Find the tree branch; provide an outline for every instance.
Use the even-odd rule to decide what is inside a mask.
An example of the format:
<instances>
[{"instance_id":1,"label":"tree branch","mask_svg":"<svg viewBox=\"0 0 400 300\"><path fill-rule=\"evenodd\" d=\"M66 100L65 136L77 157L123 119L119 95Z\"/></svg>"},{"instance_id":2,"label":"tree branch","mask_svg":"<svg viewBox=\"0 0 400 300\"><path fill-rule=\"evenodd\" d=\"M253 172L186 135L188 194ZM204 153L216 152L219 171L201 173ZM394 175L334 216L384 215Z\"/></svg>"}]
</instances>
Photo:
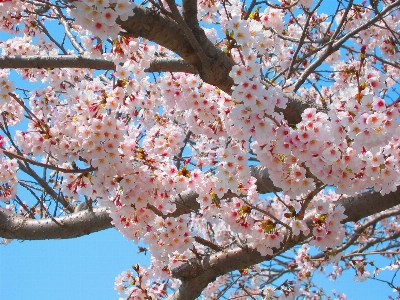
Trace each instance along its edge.
<instances>
[{"instance_id":1,"label":"tree branch","mask_svg":"<svg viewBox=\"0 0 400 300\"><path fill-rule=\"evenodd\" d=\"M202 39L198 41L204 53L210 60L213 64L203 65L191 44L176 22L169 17L152 10L137 5L134 9L135 15L124 21L117 19L117 23L127 32L121 32L122 35L138 37L143 37L167 48L177 54L196 70L200 76L205 82L218 87L227 93L231 93L231 88L233 84L233 80L229 77L229 73L234 64L229 58L208 39Z\"/></svg>"},{"instance_id":2,"label":"tree branch","mask_svg":"<svg viewBox=\"0 0 400 300\"><path fill-rule=\"evenodd\" d=\"M0 237L11 239L33 240L56 239L60 239L73 238L85 235L112 227L111 220L105 208L95 208L91 211L87 210L82 211L65 216L52 218L42 219L37 220L23 217L3 208L0 207Z\"/></svg>"},{"instance_id":3,"label":"tree branch","mask_svg":"<svg viewBox=\"0 0 400 300\"><path fill-rule=\"evenodd\" d=\"M189 42L201 63L203 67L209 68L212 62L207 56L204 52L198 41L195 37L192 31L179 12L174 0L166 0L167 3L172 13L172 16L177 23Z\"/></svg>"},{"instance_id":4,"label":"tree branch","mask_svg":"<svg viewBox=\"0 0 400 300\"><path fill-rule=\"evenodd\" d=\"M7 68L10 69L29 69L34 68L38 69L67 68L84 68L102 70L114 70L114 62L101 59L97 59L85 57L77 55L61 55L49 56L34 55L30 56L0 56L0 68L3 69Z\"/></svg>"},{"instance_id":5,"label":"tree branch","mask_svg":"<svg viewBox=\"0 0 400 300\"><path fill-rule=\"evenodd\" d=\"M84 53L84 49L83 48L77 40L75 36L73 35L71 31L71 27L66 18L59 7L53 7L53 11L58 17L59 21L64 28L65 32L66 35L71 43L78 52L79 54L83 54Z\"/></svg>"},{"instance_id":6,"label":"tree branch","mask_svg":"<svg viewBox=\"0 0 400 300\"><path fill-rule=\"evenodd\" d=\"M66 209L70 212L74 212L74 207L59 194L47 183L47 181L40 177L36 172L32 170L28 164L24 164L20 161L18 161L19 169L29 175L42 187L44 191L48 194L54 199L63 205L65 209Z\"/></svg>"},{"instance_id":7,"label":"tree branch","mask_svg":"<svg viewBox=\"0 0 400 300\"><path fill-rule=\"evenodd\" d=\"M152 61L149 68L144 70L146 71L144 72L181 72L194 74L198 74L198 71L191 66L182 59L178 57L164 57L162 58L158 58Z\"/></svg>"},{"instance_id":8,"label":"tree branch","mask_svg":"<svg viewBox=\"0 0 400 300\"><path fill-rule=\"evenodd\" d=\"M315 7L311 10L313 11L308 12L308 14L304 27L302 31L302 34L299 40L299 42L296 49L289 66L287 78L290 78L291 75L293 70L294 65L296 61L297 56L304 43L305 40L308 34L308 29L310 21L314 13L320 5L322 2L322 0L319 0Z\"/></svg>"},{"instance_id":9,"label":"tree branch","mask_svg":"<svg viewBox=\"0 0 400 300\"><path fill-rule=\"evenodd\" d=\"M194 28L198 27L197 12L198 14L197 5L197 1L195 0L182 0L182 13L183 17L189 28L193 29Z\"/></svg>"},{"instance_id":10,"label":"tree branch","mask_svg":"<svg viewBox=\"0 0 400 300\"><path fill-rule=\"evenodd\" d=\"M66 169L55 166L50 164L42 163L14 153L4 150L3 149L3 153L8 157L18 159L31 164L45 168L65 173L77 173L84 174L89 173L97 170L98 169L94 167L90 167L85 169Z\"/></svg>"},{"instance_id":11,"label":"tree branch","mask_svg":"<svg viewBox=\"0 0 400 300\"><path fill-rule=\"evenodd\" d=\"M347 242L343 245L336 249L337 252L342 252L354 244L355 241L360 238L361 233L367 229L369 227L376 224L377 223L382 220L390 217L400 215L400 211L389 211L382 214L381 214L372 220L369 221L356 229L352 235L351 238L348 238ZM319 259L324 257L324 253L322 252L311 257L311 259ZM379 238L377 242L377 240L372 240L370 243L374 244L379 241ZM360 252L362 252L357 249L354 251Z\"/></svg>"},{"instance_id":12,"label":"tree branch","mask_svg":"<svg viewBox=\"0 0 400 300\"><path fill-rule=\"evenodd\" d=\"M39 69L68 68L84 68L102 70L114 70L114 62L102 59L91 58L78 55L65 55L47 56L33 55L31 56L0 56L0 69L28 69L35 68ZM198 72L183 60L177 57L164 57L162 58L158 58L151 62L150 67L144 71L147 72L183 72L195 74Z\"/></svg>"},{"instance_id":13,"label":"tree branch","mask_svg":"<svg viewBox=\"0 0 400 300\"><path fill-rule=\"evenodd\" d=\"M184 34L180 30L178 24L168 17L138 5L134 10L135 15L129 18L125 21L117 20L118 24L127 32L121 32L122 35L138 37L139 36L153 41L165 47L178 54L184 61L182 61L177 58L164 60L160 58L146 71L151 72L174 71L173 69L163 69L172 66L176 67L176 71L198 74L204 81L221 89L229 94L232 93L233 80L229 77L229 73L234 64L230 59L207 38L204 32L200 29L195 35L205 54L215 63L211 66L203 66ZM287 121L291 124L297 124L301 119L301 113L308 107L315 107L320 111L324 110L312 101L305 100L295 94L283 93L289 100L286 110L276 110L279 112L283 112ZM88 68L96 68L97 59L91 59L94 65L90 65L88 58L81 57L80 59L76 59L76 65L72 66L77 68L79 63ZM48 63L47 65L40 65L32 63L32 67L36 68L45 67L53 68L63 66ZM113 68L112 63L108 61L98 68L112 70ZM63 61L68 60L67 56L59 56ZM28 65L20 66L22 68L28 68ZM9 67L18 68L17 66L8 65ZM3 62L0 59L0 68ZM65 67L71 67L71 65L65 65ZM9 58L2 58L5 61ZM49 61L55 60L49 58Z\"/></svg>"}]
</instances>

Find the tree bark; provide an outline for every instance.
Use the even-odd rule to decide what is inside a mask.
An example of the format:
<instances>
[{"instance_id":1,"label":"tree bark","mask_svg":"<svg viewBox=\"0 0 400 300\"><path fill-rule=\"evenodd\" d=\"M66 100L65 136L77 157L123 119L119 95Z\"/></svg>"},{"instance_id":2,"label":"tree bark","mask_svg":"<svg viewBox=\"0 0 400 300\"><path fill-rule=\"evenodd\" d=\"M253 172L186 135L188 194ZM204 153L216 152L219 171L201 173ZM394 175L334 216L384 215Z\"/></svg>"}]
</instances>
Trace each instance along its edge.
<instances>
[{"instance_id":1,"label":"tree bark","mask_svg":"<svg viewBox=\"0 0 400 300\"><path fill-rule=\"evenodd\" d=\"M71 68L84 68L100 70L114 70L115 66L114 62L99 58L93 58L77 55L65 55L47 56L33 55L31 56L0 56L0 69L30 69L34 68L38 69ZM183 60L177 57L164 57L162 58L158 58L152 61L149 68L144 71L146 72L183 72L195 74L198 72Z\"/></svg>"},{"instance_id":2,"label":"tree bark","mask_svg":"<svg viewBox=\"0 0 400 300\"><path fill-rule=\"evenodd\" d=\"M111 220L108 213L105 208L93 208L93 211L86 210L59 217L42 219L34 219L28 218L15 214L15 213L0 207L0 236L9 239L34 240L57 239L74 238L106 229L112 227Z\"/></svg>"},{"instance_id":3,"label":"tree bark","mask_svg":"<svg viewBox=\"0 0 400 300\"><path fill-rule=\"evenodd\" d=\"M234 64L228 57L207 38L202 30L197 34L202 36L202 39L198 41L206 55L212 63L210 66L204 66L199 59L195 51L177 23L169 17L155 11L137 5L134 10L134 16L130 17L125 21L117 20L117 22L126 32L122 33L123 35L137 37L143 37L167 48L176 53L197 71L202 79L208 83L218 87L229 94L234 81L229 77L229 73Z\"/></svg>"}]
</instances>

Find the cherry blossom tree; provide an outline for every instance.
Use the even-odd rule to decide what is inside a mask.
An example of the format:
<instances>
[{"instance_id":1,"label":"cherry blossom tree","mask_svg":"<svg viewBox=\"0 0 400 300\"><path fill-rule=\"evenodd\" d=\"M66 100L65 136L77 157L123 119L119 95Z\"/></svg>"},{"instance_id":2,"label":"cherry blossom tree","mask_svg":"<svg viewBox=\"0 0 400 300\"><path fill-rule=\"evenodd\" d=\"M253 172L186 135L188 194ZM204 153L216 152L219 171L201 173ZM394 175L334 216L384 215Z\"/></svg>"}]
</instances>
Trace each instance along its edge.
<instances>
[{"instance_id":1,"label":"cherry blossom tree","mask_svg":"<svg viewBox=\"0 0 400 300\"><path fill-rule=\"evenodd\" d=\"M9 35L0 43L0 130L0 234L5 245L13 239L28 240L74 238L113 227L130 240L144 243L151 258L150 268L137 265L116 277L115 288L128 299L218 299L222 297L233 299L319 299L325 297L325 290L313 283L313 274L329 265L333 270L329 275L333 280L351 269L357 282L373 278L382 270L392 270L393 280L384 282L399 297L400 289L394 280L399 268L400 204L400 106L399 87L400 67L399 0L339 1L286 0L282 1L232 0L146 0L141 3L124 0L0 0L1 31ZM387 257L388 264L382 266L373 264L376 255ZM24 189L32 198L20 197ZM19 86L25 80L30 88Z\"/></svg>"}]
</instances>

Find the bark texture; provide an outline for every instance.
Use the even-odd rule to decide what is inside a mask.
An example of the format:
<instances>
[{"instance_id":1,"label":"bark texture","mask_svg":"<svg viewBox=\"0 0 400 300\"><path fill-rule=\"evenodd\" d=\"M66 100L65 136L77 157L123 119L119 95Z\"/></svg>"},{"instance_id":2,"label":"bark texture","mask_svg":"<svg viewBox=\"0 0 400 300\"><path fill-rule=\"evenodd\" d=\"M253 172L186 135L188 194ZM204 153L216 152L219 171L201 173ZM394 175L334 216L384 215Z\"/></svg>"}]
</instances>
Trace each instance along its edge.
<instances>
[{"instance_id":1,"label":"bark texture","mask_svg":"<svg viewBox=\"0 0 400 300\"><path fill-rule=\"evenodd\" d=\"M229 77L229 73L234 64L227 56L208 39L203 30L199 28L197 33L193 35L200 37L198 41L209 61L209 64L203 65L195 51L177 23L169 17L152 10L138 6L134 9L135 15L129 18L125 21L117 20L117 22L125 31L124 35L136 37L143 37L150 40L171 50L177 54L197 71L202 79L208 83L218 87L226 92L230 93L234 81Z\"/></svg>"},{"instance_id":2,"label":"bark texture","mask_svg":"<svg viewBox=\"0 0 400 300\"><path fill-rule=\"evenodd\" d=\"M0 56L0 69L30 69L35 68L39 69L68 68L84 68L100 70L114 70L115 66L114 62L99 58L98 59L86 57L78 55L69 55L47 56L31 55L33 56ZM158 58L151 62L150 67L144 71L148 72L183 72L196 74L197 72L194 68L178 57L164 57L162 58Z\"/></svg>"},{"instance_id":3,"label":"bark texture","mask_svg":"<svg viewBox=\"0 0 400 300\"><path fill-rule=\"evenodd\" d=\"M70 214L66 216L42 219L34 219L28 218L18 215L3 208L0 208L0 237L11 239L32 240L57 239L73 238L85 235L106 229L112 227L111 220L105 208L94 208L92 211L86 210Z\"/></svg>"}]
</instances>

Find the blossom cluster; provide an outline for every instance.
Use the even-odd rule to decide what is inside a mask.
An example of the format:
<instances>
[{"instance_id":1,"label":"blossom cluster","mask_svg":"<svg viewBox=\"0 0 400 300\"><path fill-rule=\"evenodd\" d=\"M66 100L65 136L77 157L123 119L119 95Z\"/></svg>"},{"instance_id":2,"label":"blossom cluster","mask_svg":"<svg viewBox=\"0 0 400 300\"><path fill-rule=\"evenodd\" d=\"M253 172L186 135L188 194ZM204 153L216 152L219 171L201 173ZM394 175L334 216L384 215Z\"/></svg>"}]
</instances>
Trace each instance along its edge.
<instances>
[{"instance_id":1,"label":"blossom cluster","mask_svg":"<svg viewBox=\"0 0 400 300\"><path fill-rule=\"evenodd\" d=\"M0 29L6 32L15 33L16 31L15 26L20 25L23 13L27 9L34 10L34 6L24 1L16 0L4 0L0 2L0 18L2 21L0 25Z\"/></svg>"},{"instance_id":2,"label":"blossom cluster","mask_svg":"<svg viewBox=\"0 0 400 300\"><path fill-rule=\"evenodd\" d=\"M114 289L120 294L124 293L128 297L126 299L137 299L141 300L148 299L161 299L165 294L165 284L158 285L156 284L152 284L149 280L149 272L144 268L138 265L132 267L136 273L135 275L131 270L129 270L123 272L118 276L115 279Z\"/></svg>"},{"instance_id":3,"label":"blossom cluster","mask_svg":"<svg viewBox=\"0 0 400 300\"><path fill-rule=\"evenodd\" d=\"M335 85L337 89L335 96L331 97L332 101L329 114L317 113L315 109L310 109L302 114L303 120L294 128L285 123L281 116L274 112L275 108L284 108L287 100L271 87L267 91L259 81L257 74L259 70L257 56L263 54L266 49L273 51L272 47L267 47L259 40L262 36L270 38L275 35L268 35L265 30L254 30L260 23L277 33L281 33L282 11L268 8L262 14L260 13L249 20L242 20L239 16L226 17L226 29L229 34L227 38L238 44L240 48L228 50L238 64L234 66L230 74L235 83L232 94L235 104L229 114L229 118L235 125L254 138L253 149L264 165L271 169L272 179L275 185L280 187L289 195L294 196L306 193L315 187L314 180L306 175L308 170L325 183L339 186L340 191L349 194L356 194L371 186L384 194L394 190L399 178L398 161L397 156L384 151L381 145L397 144L399 108L397 104L390 108L377 94L384 86L385 78L370 67L368 60L362 57L360 64L365 65L365 71L357 75L359 82L365 82L359 87L352 83L346 88L340 87L340 79ZM347 66L348 71L336 73L338 78L350 73L351 77L347 81L355 79L354 72L359 67L356 61ZM279 60L281 70L285 68L285 58ZM380 164L371 162L371 158L376 160L377 156L382 158ZM256 49L259 44L263 45L262 50ZM290 51L290 46L282 48ZM300 15L299 22L304 22ZM292 37L300 37L293 33ZM289 29L296 26L291 24ZM357 94L361 89L362 95ZM306 7L311 3L305 3ZM338 165L339 160L342 165Z\"/></svg>"},{"instance_id":4,"label":"blossom cluster","mask_svg":"<svg viewBox=\"0 0 400 300\"><path fill-rule=\"evenodd\" d=\"M122 79L132 75L137 80L141 78L146 78L145 70L149 68L152 60L153 60L156 49L149 41L130 37L121 37L120 39L113 42L113 47L112 52L104 57L110 59L116 63L116 73L114 74L117 78Z\"/></svg>"},{"instance_id":5,"label":"blossom cluster","mask_svg":"<svg viewBox=\"0 0 400 300\"><path fill-rule=\"evenodd\" d=\"M162 257L168 253L174 254L170 257L177 255L172 253L182 253L186 251L190 246L193 242L193 233L191 233L188 227L188 219L184 217L181 217L177 219L173 218L169 218L163 219L157 216L153 224L158 226L154 228L147 226L147 232L144 236L144 242L147 244L152 244L157 243L159 249L154 249L152 255L159 260L166 260L167 257ZM166 247L169 250L165 250Z\"/></svg>"},{"instance_id":6,"label":"blossom cluster","mask_svg":"<svg viewBox=\"0 0 400 300\"><path fill-rule=\"evenodd\" d=\"M332 210L332 204L320 200L313 204L318 214L314 217L313 232L313 238L310 245L320 248L323 252L329 248L334 248L342 244L343 239L345 235L345 231L340 222L346 218L346 216L344 213L344 207L340 205L336 205Z\"/></svg>"},{"instance_id":7,"label":"blossom cluster","mask_svg":"<svg viewBox=\"0 0 400 300\"><path fill-rule=\"evenodd\" d=\"M10 111L9 110L5 108L6 104L11 100L11 98L9 94L10 93L14 92L14 86L13 82L8 80L9 72L10 71L6 69L4 70L0 70L0 112L6 111Z\"/></svg>"},{"instance_id":8,"label":"blossom cluster","mask_svg":"<svg viewBox=\"0 0 400 300\"><path fill-rule=\"evenodd\" d=\"M178 73L171 76L170 74L166 74L160 78L159 82L160 94L162 96L165 109L168 112L174 112L174 117L179 114L179 119L185 122L190 130L195 134L204 135L208 138L218 139L220 137L226 137L230 127L226 125L227 121L226 115L232 105L231 99L228 95L208 84L201 82L200 77L190 74Z\"/></svg>"},{"instance_id":9,"label":"blossom cluster","mask_svg":"<svg viewBox=\"0 0 400 300\"><path fill-rule=\"evenodd\" d=\"M17 192L17 184L18 184L16 176L18 169L18 164L16 159L9 159L0 157L0 163L1 167L0 176L0 201L7 202L14 198ZM2 142L4 137L0 136L0 154L2 154Z\"/></svg>"},{"instance_id":10,"label":"blossom cluster","mask_svg":"<svg viewBox=\"0 0 400 300\"><path fill-rule=\"evenodd\" d=\"M20 37L19 36L9 39L6 41L1 43L0 46L3 56L10 56L21 55L25 56L34 55L55 55L59 53L54 47L52 43L47 43L43 37L43 35L41 40L45 45L41 47L38 45L32 45L32 37L28 35L24 34L24 36ZM48 45L52 45L50 52L44 49L48 50Z\"/></svg>"},{"instance_id":11,"label":"blossom cluster","mask_svg":"<svg viewBox=\"0 0 400 300\"><path fill-rule=\"evenodd\" d=\"M38 34L36 38L28 34L24 33L24 36L17 36L0 43L0 47L3 56L20 56L18 55L28 56L37 55L46 57L47 56L54 56L58 54L58 50L56 46L52 41L48 41L43 34ZM72 71L68 69L59 69L55 68L50 70L40 69L15 69L21 75L23 79L27 79L31 82L37 82L41 79L42 83L51 82L54 87L58 87L68 80L74 81L74 72L85 73L85 70L76 70Z\"/></svg>"},{"instance_id":12,"label":"blossom cluster","mask_svg":"<svg viewBox=\"0 0 400 300\"><path fill-rule=\"evenodd\" d=\"M69 12L75 19L75 24L82 26L86 30L103 39L105 39L110 36L115 38L121 30L120 26L116 22L118 17L121 21L125 21L134 14L133 10L136 5L128 0L109 0L105 1L83 0L74 2L75 9L70 10Z\"/></svg>"}]
</instances>

